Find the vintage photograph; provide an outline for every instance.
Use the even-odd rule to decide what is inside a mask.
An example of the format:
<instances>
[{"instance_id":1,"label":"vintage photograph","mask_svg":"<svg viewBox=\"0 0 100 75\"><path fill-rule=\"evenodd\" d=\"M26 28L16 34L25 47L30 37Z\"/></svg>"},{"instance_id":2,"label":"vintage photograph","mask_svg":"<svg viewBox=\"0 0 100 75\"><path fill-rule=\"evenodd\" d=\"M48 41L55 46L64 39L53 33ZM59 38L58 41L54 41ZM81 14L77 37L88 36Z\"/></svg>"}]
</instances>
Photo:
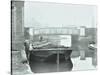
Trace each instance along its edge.
<instances>
[{"instance_id":1,"label":"vintage photograph","mask_svg":"<svg viewBox=\"0 0 100 75\"><path fill-rule=\"evenodd\" d=\"M97 6L95 5L88 5L74 4L60 3L46 2L26 1L20 1L12 0L11 3L11 59L11 65L12 75L24 75L36 73L42 73L61 72L81 71L93 70L97 70Z\"/></svg>"}]
</instances>

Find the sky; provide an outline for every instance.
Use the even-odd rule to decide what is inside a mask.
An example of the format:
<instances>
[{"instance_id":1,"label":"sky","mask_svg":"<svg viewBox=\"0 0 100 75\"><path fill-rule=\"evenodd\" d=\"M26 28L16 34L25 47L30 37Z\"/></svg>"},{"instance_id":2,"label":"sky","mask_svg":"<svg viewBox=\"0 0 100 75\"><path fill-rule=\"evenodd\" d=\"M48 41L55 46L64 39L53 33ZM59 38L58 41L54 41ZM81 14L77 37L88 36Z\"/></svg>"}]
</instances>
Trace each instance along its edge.
<instances>
[{"instance_id":1,"label":"sky","mask_svg":"<svg viewBox=\"0 0 100 75\"><path fill-rule=\"evenodd\" d=\"M90 5L79 5L73 4L75 5L69 4L64 4L58 3L60 4L54 3L38 2L31 2L26 1L25 3L24 12L24 23L25 27L60 27L64 26L62 27L74 26L78 27L81 26L92 27L96 27L97 22L96 19L97 14L96 11L96 6Z\"/></svg>"}]
</instances>

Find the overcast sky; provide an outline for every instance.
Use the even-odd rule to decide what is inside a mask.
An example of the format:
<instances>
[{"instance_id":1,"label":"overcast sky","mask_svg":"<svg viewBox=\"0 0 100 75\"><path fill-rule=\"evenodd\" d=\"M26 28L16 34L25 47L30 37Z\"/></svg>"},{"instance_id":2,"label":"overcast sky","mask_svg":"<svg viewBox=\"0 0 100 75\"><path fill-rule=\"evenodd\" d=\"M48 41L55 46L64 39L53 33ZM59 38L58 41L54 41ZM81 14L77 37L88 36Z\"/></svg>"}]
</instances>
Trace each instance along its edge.
<instances>
[{"instance_id":1,"label":"overcast sky","mask_svg":"<svg viewBox=\"0 0 100 75\"><path fill-rule=\"evenodd\" d=\"M64 4L49 3L31 2L27 2L26 0L25 4L24 13L24 21L25 27L38 27L43 26L41 27L45 26L48 27L52 27L56 26L54 27L69 26L81 26L92 27L96 27L96 6L84 5L80 5Z\"/></svg>"}]
</instances>

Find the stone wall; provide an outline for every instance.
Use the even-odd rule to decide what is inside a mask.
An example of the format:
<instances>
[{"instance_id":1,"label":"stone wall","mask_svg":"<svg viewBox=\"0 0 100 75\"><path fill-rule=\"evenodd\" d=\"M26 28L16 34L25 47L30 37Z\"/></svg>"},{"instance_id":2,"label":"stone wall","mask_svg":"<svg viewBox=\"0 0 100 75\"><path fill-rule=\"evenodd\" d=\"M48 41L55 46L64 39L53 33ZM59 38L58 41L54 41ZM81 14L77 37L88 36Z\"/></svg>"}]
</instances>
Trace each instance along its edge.
<instances>
[{"instance_id":1,"label":"stone wall","mask_svg":"<svg viewBox=\"0 0 100 75\"><path fill-rule=\"evenodd\" d=\"M11 27L12 31L11 29L12 34L11 38L12 37L11 41L12 39L11 45L12 43L12 50L20 50L24 48L23 46L24 38L24 1L11 1L11 25L12 29Z\"/></svg>"}]
</instances>

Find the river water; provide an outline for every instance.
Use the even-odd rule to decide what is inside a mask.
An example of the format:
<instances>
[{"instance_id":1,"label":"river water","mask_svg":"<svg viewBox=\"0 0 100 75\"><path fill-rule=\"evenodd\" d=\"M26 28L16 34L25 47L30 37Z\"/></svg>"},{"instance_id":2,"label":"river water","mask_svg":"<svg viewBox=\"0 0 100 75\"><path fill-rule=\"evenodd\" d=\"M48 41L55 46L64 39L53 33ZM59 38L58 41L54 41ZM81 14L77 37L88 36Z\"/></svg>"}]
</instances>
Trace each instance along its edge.
<instances>
[{"instance_id":1,"label":"river water","mask_svg":"<svg viewBox=\"0 0 100 75\"><path fill-rule=\"evenodd\" d=\"M30 61L30 66L31 70L35 73L43 73L54 72L58 72L56 71L60 72L73 71L89 70L96 70L97 68L97 67L92 65L92 58L90 57L88 57L84 60L80 60L80 57L71 58L71 61L66 61L62 55L59 56L63 58L60 59L59 67L59 71L58 69L56 61L53 61L56 60L56 56L52 57L53 60L50 60L49 62L45 62L37 61L33 60L34 58L31 60Z\"/></svg>"}]
</instances>

